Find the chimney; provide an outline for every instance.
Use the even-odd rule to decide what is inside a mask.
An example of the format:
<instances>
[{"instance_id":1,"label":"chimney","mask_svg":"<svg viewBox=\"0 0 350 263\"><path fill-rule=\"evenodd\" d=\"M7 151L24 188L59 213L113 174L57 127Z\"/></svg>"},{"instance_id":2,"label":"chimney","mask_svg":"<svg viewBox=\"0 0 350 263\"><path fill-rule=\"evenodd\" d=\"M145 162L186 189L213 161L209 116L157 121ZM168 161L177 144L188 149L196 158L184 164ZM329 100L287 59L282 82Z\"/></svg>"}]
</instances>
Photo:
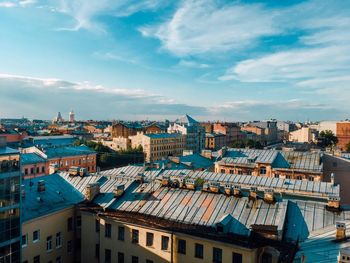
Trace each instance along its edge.
<instances>
[{"instance_id":1,"label":"chimney","mask_svg":"<svg viewBox=\"0 0 350 263\"><path fill-rule=\"evenodd\" d=\"M335 177L334 173L331 173L331 183L334 187L335 183Z\"/></svg>"},{"instance_id":2,"label":"chimney","mask_svg":"<svg viewBox=\"0 0 350 263\"><path fill-rule=\"evenodd\" d=\"M220 183L216 182L209 182L209 186L210 192L217 193L219 193L220 189Z\"/></svg>"},{"instance_id":3,"label":"chimney","mask_svg":"<svg viewBox=\"0 0 350 263\"><path fill-rule=\"evenodd\" d=\"M241 196L241 187L239 185L235 185L233 188L233 192L234 196L239 197L237 196Z\"/></svg>"},{"instance_id":4,"label":"chimney","mask_svg":"<svg viewBox=\"0 0 350 263\"><path fill-rule=\"evenodd\" d=\"M43 180L39 180L37 184L37 191L40 192L44 192L45 190L45 181Z\"/></svg>"},{"instance_id":5,"label":"chimney","mask_svg":"<svg viewBox=\"0 0 350 263\"><path fill-rule=\"evenodd\" d=\"M56 164L50 164L49 169L49 174L53 174L58 172L58 165Z\"/></svg>"},{"instance_id":6,"label":"chimney","mask_svg":"<svg viewBox=\"0 0 350 263\"><path fill-rule=\"evenodd\" d=\"M124 193L125 189L125 185L123 184L117 184L114 186L113 193L115 198L118 197L122 196Z\"/></svg>"},{"instance_id":7,"label":"chimney","mask_svg":"<svg viewBox=\"0 0 350 263\"><path fill-rule=\"evenodd\" d=\"M336 195L329 195L328 198L327 207L333 209L337 209L337 211L340 207L340 197Z\"/></svg>"},{"instance_id":8,"label":"chimney","mask_svg":"<svg viewBox=\"0 0 350 263\"><path fill-rule=\"evenodd\" d=\"M346 238L346 224L343 222L336 222L336 240L342 240Z\"/></svg>"},{"instance_id":9,"label":"chimney","mask_svg":"<svg viewBox=\"0 0 350 263\"><path fill-rule=\"evenodd\" d=\"M274 202L274 193L273 189L269 188L267 189L265 189L264 194L264 201L268 203L270 203Z\"/></svg>"},{"instance_id":10,"label":"chimney","mask_svg":"<svg viewBox=\"0 0 350 263\"><path fill-rule=\"evenodd\" d=\"M255 200L257 199L257 187L251 187L250 189L249 198Z\"/></svg>"},{"instance_id":11,"label":"chimney","mask_svg":"<svg viewBox=\"0 0 350 263\"><path fill-rule=\"evenodd\" d=\"M224 189L226 195L230 196L232 193L232 188L231 184L227 183L226 182Z\"/></svg>"},{"instance_id":12,"label":"chimney","mask_svg":"<svg viewBox=\"0 0 350 263\"><path fill-rule=\"evenodd\" d=\"M5 136L0 136L0 148L5 148L7 144L7 140Z\"/></svg>"},{"instance_id":13,"label":"chimney","mask_svg":"<svg viewBox=\"0 0 350 263\"><path fill-rule=\"evenodd\" d=\"M91 201L100 193L100 187L98 183L91 183L87 185L85 189L85 196L86 200Z\"/></svg>"}]
</instances>

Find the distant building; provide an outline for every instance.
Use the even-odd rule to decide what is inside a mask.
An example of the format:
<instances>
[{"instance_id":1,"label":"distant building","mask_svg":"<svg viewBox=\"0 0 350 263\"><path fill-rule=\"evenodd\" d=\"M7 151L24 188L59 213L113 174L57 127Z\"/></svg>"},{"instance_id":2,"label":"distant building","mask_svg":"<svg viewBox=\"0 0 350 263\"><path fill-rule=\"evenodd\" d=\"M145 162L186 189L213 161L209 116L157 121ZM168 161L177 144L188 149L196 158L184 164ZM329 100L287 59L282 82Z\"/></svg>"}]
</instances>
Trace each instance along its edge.
<instances>
[{"instance_id":1,"label":"distant building","mask_svg":"<svg viewBox=\"0 0 350 263\"><path fill-rule=\"evenodd\" d=\"M289 133L289 141L294 142L305 143L309 143L313 141L313 138L311 130L309 127L303 127L300 129L296 130Z\"/></svg>"},{"instance_id":2,"label":"distant building","mask_svg":"<svg viewBox=\"0 0 350 263\"><path fill-rule=\"evenodd\" d=\"M80 250L78 245L79 239L79 232L81 228L81 219L80 215L76 213L76 205L84 200L84 196L73 187L65 180L57 174L53 174L45 177L28 179L23 181L22 197L22 262L53 262L70 263L77 262L80 257Z\"/></svg>"},{"instance_id":3,"label":"distant building","mask_svg":"<svg viewBox=\"0 0 350 263\"><path fill-rule=\"evenodd\" d=\"M56 123L60 123L64 121L60 112L59 111L53 122Z\"/></svg>"},{"instance_id":4,"label":"distant building","mask_svg":"<svg viewBox=\"0 0 350 263\"><path fill-rule=\"evenodd\" d=\"M154 122L155 123L145 123L147 124L136 122L123 122L121 121L114 124L113 123L112 130L112 138L116 138L120 137L127 138L130 136L136 135L138 133L160 133L165 131L165 128Z\"/></svg>"},{"instance_id":5,"label":"distant building","mask_svg":"<svg viewBox=\"0 0 350 263\"><path fill-rule=\"evenodd\" d=\"M21 245L21 221L20 217L21 209L21 184L20 161L20 154L18 150L15 150L6 146L6 138L0 135L0 262L8 263L20 263Z\"/></svg>"},{"instance_id":6,"label":"distant building","mask_svg":"<svg viewBox=\"0 0 350 263\"><path fill-rule=\"evenodd\" d=\"M226 146L231 147L234 142L235 141L240 140L242 136L240 132L240 127L235 123L230 123L224 122L226 123L219 123L219 122L213 124L213 132L218 133L224 134L225 136L226 141L225 144Z\"/></svg>"},{"instance_id":7,"label":"distant building","mask_svg":"<svg viewBox=\"0 0 350 263\"><path fill-rule=\"evenodd\" d=\"M259 141L265 144L268 144L277 142L279 138L278 139L277 121L273 120L268 120L270 121L261 121L251 122L241 127L241 130L256 134L257 136L258 141Z\"/></svg>"},{"instance_id":8,"label":"distant building","mask_svg":"<svg viewBox=\"0 0 350 263\"><path fill-rule=\"evenodd\" d=\"M225 146L226 146L226 135L221 133L206 133L205 138L205 149L218 150Z\"/></svg>"},{"instance_id":9,"label":"distant building","mask_svg":"<svg viewBox=\"0 0 350 263\"><path fill-rule=\"evenodd\" d=\"M40 176L47 175L49 172L49 164L47 160L38 154L36 153L23 153L25 154L21 154L21 171L24 179L30 178L34 178Z\"/></svg>"},{"instance_id":10,"label":"distant building","mask_svg":"<svg viewBox=\"0 0 350 263\"><path fill-rule=\"evenodd\" d=\"M178 156L182 155L185 145L185 137L180 134L156 133L152 133L144 134L140 133L129 137L131 141L131 147L134 148L142 147L145 154L145 159L147 162L151 162L165 158L169 156Z\"/></svg>"},{"instance_id":11,"label":"distant building","mask_svg":"<svg viewBox=\"0 0 350 263\"><path fill-rule=\"evenodd\" d=\"M289 150L290 151L267 150L245 149L226 149L224 148L218 152L217 162L215 164L215 171L219 173L261 176L277 178L293 179L309 181L323 181L323 155L320 151L310 152L300 152Z\"/></svg>"},{"instance_id":12,"label":"distant building","mask_svg":"<svg viewBox=\"0 0 350 263\"><path fill-rule=\"evenodd\" d=\"M72 109L69 113L69 122L74 123L75 121L75 114L73 110Z\"/></svg>"},{"instance_id":13,"label":"distant building","mask_svg":"<svg viewBox=\"0 0 350 263\"><path fill-rule=\"evenodd\" d=\"M350 121L346 121L342 122L337 122L336 125L336 133L335 133L338 139L337 147L341 150L344 151L346 150L346 146L349 142L350 144Z\"/></svg>"},{"instance_id":14,"label":"distant building","mask_svg":"<svg viewBox=\"0 0 350 263\"><path fill-rule=\"evenodd\" d=\"M193 151L193 153L200 153L201 151L205 146L205 131L204 127L201 126L199 122L198 122L188 115L186 115L178 119L172 124L169 126L168 131L170 133L179 133L185 136L186 138L186 144L185 149Z\"/></svg>"}]
</instances>

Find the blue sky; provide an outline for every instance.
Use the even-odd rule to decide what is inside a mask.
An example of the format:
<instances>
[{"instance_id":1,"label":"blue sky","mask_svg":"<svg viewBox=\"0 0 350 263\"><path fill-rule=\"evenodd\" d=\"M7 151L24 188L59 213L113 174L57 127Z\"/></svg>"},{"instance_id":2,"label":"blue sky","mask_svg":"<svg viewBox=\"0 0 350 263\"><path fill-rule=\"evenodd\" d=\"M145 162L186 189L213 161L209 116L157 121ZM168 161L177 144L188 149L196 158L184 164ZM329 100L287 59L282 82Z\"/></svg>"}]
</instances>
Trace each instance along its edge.
<instances>
[{"instance_id":1,"label":"blue sky","mask_svg":"<svg viewBox=\"0 0 350 263\"><path fill-rule=\"evenodd\" d=\"M0 0L0 117L22 117L52 119L59 110L66 116L70 109L74 109L79 119L174 119L178 116L187 113L200 120L214 120L239 121L273 118L298 121L311 120L344 119L349 117L347 107L350 96L350 1L334 0L286 1L235 1L207 0L189 1L145 0L63 0L59 1L19 0Z\"/></svg>"}]
</instances>

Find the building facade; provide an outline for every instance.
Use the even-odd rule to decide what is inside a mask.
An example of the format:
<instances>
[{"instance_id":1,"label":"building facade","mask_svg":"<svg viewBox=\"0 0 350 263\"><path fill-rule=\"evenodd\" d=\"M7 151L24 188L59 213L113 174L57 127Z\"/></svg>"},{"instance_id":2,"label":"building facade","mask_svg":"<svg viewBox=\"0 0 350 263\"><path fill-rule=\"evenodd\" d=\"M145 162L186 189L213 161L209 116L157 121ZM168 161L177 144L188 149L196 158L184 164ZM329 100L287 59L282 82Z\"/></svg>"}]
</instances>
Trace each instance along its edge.
<instances>
[{"instance_id":1,"label":"building facade","mask_svg":"<svg viewBox=\"0 0 350 263\"><path fill-rule=\"evenodd\" d=\"M141 133L134 136L130 136L131 144L131 148L137 148L141 145L145 155L145 159L147 162L151 162L165 158L169 156L181 156L183 152L185 145L185 138L182 134L178 134L158 133L142 134Z\"/></svg>"},{"instance_id":2,"label":"building facade","mask_svg":"<svg viewBox=\"0 0 350 263\"><path fill-rule=\"evenodd\" d=\"M20 263L20 252L21 222L20 214L21 210L21 198L20 191L21 183L20 160L20 155L19 151L6 147L6 137L0 137L0 262L9 263Z\"/></svg>"},{"instance_id":3,"label":"building facade","mask_svg":"<svg viewBox=\"0 0 350 263\"><path fill-rule=\"evenodd\" d=\"M194 153L200 153L203 148L204 150L205 144L205 128L198 122L191 117L187 115L184 116L184 117L177 119L174 123L170 125L168 129L168 133L179 133L185 136L186 137L186 141L185 150L188 150L193 152Z\"/></svg>"},{"instance_id":4,"label":"building facade","mask_svg":"<svg viewBox=\"0 0 350 263\"><path fill-rule=\"evenodd\" d=\"M346 146L349 142L350 144L350 122L346 121L348 122L337 122L336 125L336 135L338 139L337 147L341 150L344 151L346 151Z\"/></svg>"},{"instance_id":5,"label":"building facade","mask_svg":"<svg viewBox=\"0 0 350 263\"><path fill-rule=\"evenodd\" d=\"M213 126L213 131L216 133L220 133L226 135L226 146L231 147L233 143L241 138L240 128L237 124L233 123L214 123Z\"/></svg>"},{"instance_id":6,"label":"building facade","mask_svg":"<svg viewBox=\"0 0 350 263\"><path fill-rule=\"evenodd\" d=\"M302 127L302 128L295 131L290 132L289 135L289 141L293 142L306 143L311 143L313 139L312 135L311 128L307 127Z\"/></svg>"},{"instance_id":7,"label":"building facade","mask_svg":"<svg viewBox=\"0 0 350 263\"><path fill-rule=\"evenodd\" d=\"M218 150L225 146L226 146L226 135L221 133L206 133L205 138L205 149L216 150Z\"/></svg>"}]
</instances>

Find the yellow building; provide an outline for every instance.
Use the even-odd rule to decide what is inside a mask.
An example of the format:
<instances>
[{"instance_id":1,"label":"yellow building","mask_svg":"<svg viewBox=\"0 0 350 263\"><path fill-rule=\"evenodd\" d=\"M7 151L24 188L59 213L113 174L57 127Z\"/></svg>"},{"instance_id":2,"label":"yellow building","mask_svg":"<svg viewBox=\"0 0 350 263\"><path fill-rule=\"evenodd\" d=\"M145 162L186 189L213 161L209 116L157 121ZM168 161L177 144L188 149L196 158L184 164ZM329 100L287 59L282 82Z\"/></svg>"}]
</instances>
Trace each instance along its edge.
<instances>
[{"instance_id":1,"label":"yellow building","mask_svg":"<svg viewBox=\"0 0 350 263\"><path fill-rule=\"evenodd\" d=\"M80 226L80 217L76 217L76 212L75 205L84 200L83 195L77 191L69 184L57 174L53 174L46 176L23 180L22 197L22 262L32 262L36 263L40 262L73 263L76 259L77 250L79 250L77 234L77 230Z\"/></svg>"},{"instance_id":2,"label":"yellow building","mask_svg":"<svg viewBox=\"0 0 350 263\"><path fill-rule=\"evenodd\" d=\"M164 133L144 134L140 133L134 136L128 136L131 141L131 147L134 148L142 147L145 154L145 159L147 162L151 162L165 158L169 156L181 156L185 147L185 136L178 133L171 133L173 134Z\"/></svg>"}]
</instances>

